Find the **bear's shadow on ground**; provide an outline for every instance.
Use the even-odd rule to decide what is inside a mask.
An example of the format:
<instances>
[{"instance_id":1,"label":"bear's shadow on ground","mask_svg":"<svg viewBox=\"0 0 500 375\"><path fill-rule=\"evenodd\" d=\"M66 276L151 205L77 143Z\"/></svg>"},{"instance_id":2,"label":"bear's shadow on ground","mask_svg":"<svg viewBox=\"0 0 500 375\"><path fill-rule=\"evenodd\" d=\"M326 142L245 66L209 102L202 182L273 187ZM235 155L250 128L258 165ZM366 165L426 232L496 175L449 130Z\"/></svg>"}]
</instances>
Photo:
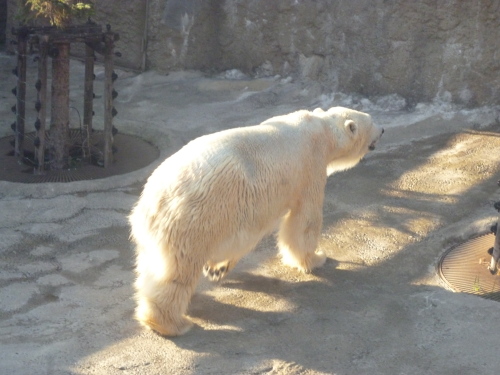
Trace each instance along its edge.
<instances>
[{"instance_id":1,"label":"bear's shadow on ground","mask_svg":"<svg viewBox=\"0 0 500 375\"><path fill-rule=\"evenodd\" d=\"M217 287L244 294L249 292L266 294L270 300L287 302L294 306L292 310L280 311L279 307L272 311L261 311L261 302L253 308L249 305L241 306L226 298L198 293L193 296L188 314L198 323L186 335L172 338L165 338L181 349L192 351L202 354L212 354L208 357L202 356L197 360L196 367L200 370L214 367L212 361L217 360L227 364L229 373L235 369L243 370L238 363L238 359L254 358L255 363L266 363L276 360L294 364L304 369L322 371L331 367L332 363L325 363L340 344L334 341L325 341L325 337L342 337L346 328L351 330L350 336L362 338L364 334L363 328L372 323L359 321L357 317L364 314L372 308L377 311L396 305L393 293L375 293L377 287L372 278L377 273L383 273L385 266L374 270L353 270L337 269L338 261L328 258L327 263L321 268L314 271L314 279L296 282L283 280L275 276L265 276L237 270ZM441 288L403 284L398 287L405 288L410 295L422 292L430 293ZM401 322L394 322L394 329L402 331L407 318L402 318ZM351 356L364 355L362 351L367 349L353 346ZM291 340L290 332L296 332ZM347 345L355 345L358 339Z\"/></svg>"},{"instance_id":2,"label":"bear's shadow on ground","mask_svg":"<svg viewBox=\"0 0 500 375\"><path fill-rule=\"evenodd\" d=\"M254 274L246 270L238 270L219 283L214 284L213 288L223 288L240 294L249 292L260 293L264 294L272 299L283 299L292 301L296 301L300 296L301 289L309 289L319 291L320 287L325 285L329 288L340 278L345 271L336 269L339 263L335 259L327 258L327 261L323 267L314 271L314 280L308 280L297 282L293 282L273 277L256 274ZM188 313L191 317L220 325L237 322L244 319L261 319L256 316L262 316L264 320L276 320L271 316L280 314L280 313L247 308L233 304L227 304L216 300L213 296L209 296L200 292L195 294L192 299ZM277 267L287 267L282 264ZM297 276L304 276L301 274Z\"/></svg>"},{"instance_id":3,"label":"bear's shadow on ground","mask_svg":"<svg viewBox=\"0 0 500 375\"><path fill-rule=\"evenodd\" d=\"M217 298L198 291L192 298L188 314L196 322L194 327L186 335L169 339L179 346L202 352L213 350L216 352L220 349L227 350L227 343L232 341L231 336L235 338L250 332L254 333L260 332L267 336L271 329L285 326L297 318L301 310L313 310L320 305L326 306L322 301L329 293L334 299L335 285L339 280L346 278L346 273L351 275L352 271L336 269L339 263L335 259L328 258L324 266L314 271L314 279L298 281L289 281L273 276L267 276L251 273L250 271L237 269L224 280L214 285L212 289L222 288L241 296L249 293L265 295L271 301L283 301L294 307L290 310L281 312L279 306L266 305L267 311L261 310L262 306L255 304L255 308L238 304L230 297ZM215 342L219 338L223 338L225 343L218 349L214 346L208 347L206 344ZM297 276L302 276L297 270L287 272L297 272ZM197 344L192 346L194 338ZM277 267L287 267L282 264Z\"/></svg>"},{"instance_id":4,"label":"bear's shadow on ground","mask_svg":"<svg viewBox=\"0 0 500 375\"><path fill-rule=\"evenodd\" d=\"M325 305L322 301L325 295L334 293L336 287L344 281L352 279L357 271L338 269L339 261L328 257L326 263L320 268L314 270L310 277L301 273L297 270L289 270L286 265L277 264L272 267L285 267L287 273L295 273L301 281L289 281L278 276L268 276L252 273L252 267L245 267L237 268L219 283L214 283L211 289L218 291L222 289L247 298L249 293L262 295L269 297L269 301L285 301L291 303L294 307L289 311L272 311L273 305L268 305L263 311L258 304L254 304L255 308L246 307L234 302L238 300L230 296L218 298L200 291L194 294L187 314L196 321L222 326L231 325L236 325L242 332L246 329L245 320L257 321L264 325L268 323L272 325L278 321L284 321L290 316L296 314L298 310L309 309L314 309L318 303ZM185 337L210 335L219 329L206 329L196 324L193 329ZM275 305L276 310L279 310L279 306ZM246 257L252 257L251 253Z\"/></svg>"}]
</instances>

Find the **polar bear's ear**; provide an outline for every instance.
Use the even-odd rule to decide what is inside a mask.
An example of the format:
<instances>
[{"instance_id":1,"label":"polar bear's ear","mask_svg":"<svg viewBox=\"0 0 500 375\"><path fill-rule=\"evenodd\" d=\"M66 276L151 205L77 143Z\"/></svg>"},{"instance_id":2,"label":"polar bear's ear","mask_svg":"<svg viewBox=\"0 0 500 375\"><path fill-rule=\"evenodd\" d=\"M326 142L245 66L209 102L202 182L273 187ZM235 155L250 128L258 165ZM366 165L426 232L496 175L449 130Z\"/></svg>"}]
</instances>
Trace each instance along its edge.
<instances>
[{"instance_id":1,"label":"polar bear's ear","mask_svg":"<svg viewBox=\"0 0 500 375\"><path fill-rule=\"evenodd\" d=\"M350 132L354 134L355 134L357 130L357 126L353 120L349 119L345 121L345 125L344 123L346 129L349 129Z\"/></svg>"}]
</instances>

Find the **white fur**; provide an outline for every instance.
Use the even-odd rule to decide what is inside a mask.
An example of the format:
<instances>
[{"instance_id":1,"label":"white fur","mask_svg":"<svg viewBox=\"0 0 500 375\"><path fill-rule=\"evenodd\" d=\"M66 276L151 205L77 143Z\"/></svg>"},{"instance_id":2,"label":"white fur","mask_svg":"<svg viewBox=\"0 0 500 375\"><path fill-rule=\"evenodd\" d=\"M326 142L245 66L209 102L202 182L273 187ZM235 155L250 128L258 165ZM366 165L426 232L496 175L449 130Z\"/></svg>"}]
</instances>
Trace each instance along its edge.
<instances>
[{"instance_id":1,"label":"white fur","mask_svg":"<svg viewBox=\"0 0 500 375\"><path fill-rule=\"evenodd\" d=\"M231 129L195 139L160 165L149 178L140 199L130 215L131 237L137 246L136 317L141 323L163 335L182 335L193 325L185 315L192 294L204 267L209 272L220 269L226 273L264 237L279 226L278 243L283 262L304 272L308 272L324 263L327 256L316 248L322 225L322 208L327 175L354 166L381 135L381 130L374 126L369 115L344 108L336 107L328 110L300 111L272 118L256 126Z\"/></svg>"}]
</instances>

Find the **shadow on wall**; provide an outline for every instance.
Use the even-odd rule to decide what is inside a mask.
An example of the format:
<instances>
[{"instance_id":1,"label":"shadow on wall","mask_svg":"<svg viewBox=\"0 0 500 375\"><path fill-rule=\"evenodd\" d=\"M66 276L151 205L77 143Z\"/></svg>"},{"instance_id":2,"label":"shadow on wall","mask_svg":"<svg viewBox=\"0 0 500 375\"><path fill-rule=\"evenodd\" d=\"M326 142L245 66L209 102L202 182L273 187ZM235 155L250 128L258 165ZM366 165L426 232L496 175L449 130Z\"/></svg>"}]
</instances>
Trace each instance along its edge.
<instances>
[{"instance_id":1,"label":"shadow on wall","mask_svg":"<svg viewBox=\"0 0 500 375\"><path fill-rule=\"evenodd\" d=\"M179 32L186 32L187 26L191 22L191 26L195 15L199 9L199 7L196 0L167 0L165 8L163 15L163 22L166 26Z\"/></svg>"}]
</instances>

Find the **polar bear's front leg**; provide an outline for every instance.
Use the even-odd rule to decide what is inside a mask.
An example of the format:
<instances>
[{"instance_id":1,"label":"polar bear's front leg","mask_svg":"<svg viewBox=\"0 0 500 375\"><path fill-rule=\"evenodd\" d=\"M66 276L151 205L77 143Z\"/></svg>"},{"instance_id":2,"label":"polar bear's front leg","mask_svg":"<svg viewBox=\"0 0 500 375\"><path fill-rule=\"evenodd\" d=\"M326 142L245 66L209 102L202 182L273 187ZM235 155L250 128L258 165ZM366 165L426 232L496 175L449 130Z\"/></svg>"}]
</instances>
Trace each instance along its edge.
<instances>
[{"instance_id":1,"label":"polar bear's front leg","mask_svg":"<svg viewBox=\"0 0 500 375\"><path fill-rule=\"evenodd\" d=\"M316 250L322 226L322 210L309 208L306 210L298 209L292 210L285 215L282 221L278 235L278 244L283 263L291 267L297 268L306 273L310 273L314 268L322 266L326 260L326 256L321 250Z\"/></svg>"}]
</instances>

